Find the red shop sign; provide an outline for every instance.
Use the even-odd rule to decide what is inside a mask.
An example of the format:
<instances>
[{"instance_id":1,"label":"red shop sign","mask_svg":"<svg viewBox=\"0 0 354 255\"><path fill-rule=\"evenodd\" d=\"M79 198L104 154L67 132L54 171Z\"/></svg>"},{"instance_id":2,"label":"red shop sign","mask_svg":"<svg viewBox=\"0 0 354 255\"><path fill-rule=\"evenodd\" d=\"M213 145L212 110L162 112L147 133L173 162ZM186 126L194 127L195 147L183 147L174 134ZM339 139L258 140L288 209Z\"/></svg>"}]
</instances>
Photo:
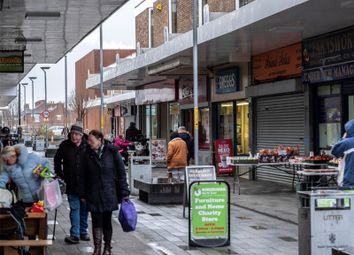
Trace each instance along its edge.
<instances>
[{"instance_id":1,"label":"red shop sign","mask_svg":"<svg viewBox=\"0 0 354 255\"><path fill-rule=\"evenodd\" d=\"M226 164L226 158L232 156L233 156L232 139L216 139L215 142L216 154L215 152L217 167L217 173L220 174L226 174L233 173L233 167Z\"/></svg>"}]
</instances>

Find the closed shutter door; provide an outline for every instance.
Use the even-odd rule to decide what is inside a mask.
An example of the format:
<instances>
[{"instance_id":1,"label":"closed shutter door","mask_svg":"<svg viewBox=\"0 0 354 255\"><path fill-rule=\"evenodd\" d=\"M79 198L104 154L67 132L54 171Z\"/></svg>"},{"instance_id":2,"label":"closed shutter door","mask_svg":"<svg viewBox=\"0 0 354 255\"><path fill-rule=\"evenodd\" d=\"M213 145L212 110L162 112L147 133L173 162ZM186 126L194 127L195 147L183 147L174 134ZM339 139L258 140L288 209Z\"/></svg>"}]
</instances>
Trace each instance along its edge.
<instances>
[{"instance_id":1,"label":"closed shutter door","mask_svg":"<svg viewBox=\"0 0 354 255\"><path fill-rule=\"evenodd\" d=\"M257 152L261 149L273 149L279 145L290 146L300 145L300 152L303 156L304 150L304 118L305 120L304 96L303 92L298 94L286 95L258 98L256 101L256 138ZM258 179L267 180L284 183L291 183L293 176L270 167L262 167L257 170ZM289 171L292 169L286 169Z\"/></svg>"}]
</instances>

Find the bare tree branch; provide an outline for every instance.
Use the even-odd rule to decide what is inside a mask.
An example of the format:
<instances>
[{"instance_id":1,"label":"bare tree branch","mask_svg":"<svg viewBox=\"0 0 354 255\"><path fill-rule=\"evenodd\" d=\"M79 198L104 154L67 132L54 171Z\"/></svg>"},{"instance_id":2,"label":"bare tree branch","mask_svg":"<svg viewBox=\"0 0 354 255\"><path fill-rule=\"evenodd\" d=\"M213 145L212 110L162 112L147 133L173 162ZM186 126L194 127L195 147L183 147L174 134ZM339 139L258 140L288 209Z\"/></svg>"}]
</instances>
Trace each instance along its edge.
<instances>
[{"instance_id":1,"label":"bare tree branch","mask_svg":"<svg viewBox=\"0 0 354 255\"><path fill-rule=\"evenodd\" d=\"M69 107L70 107L72 111L76 112L77 116L77 121L83 122L84 119L87 114L88 108L90 107L91 103L88 99L88 91L85 90L83 93L76 93L75 90L73 90L69 99Z\"/></svg>"}]
</instances>

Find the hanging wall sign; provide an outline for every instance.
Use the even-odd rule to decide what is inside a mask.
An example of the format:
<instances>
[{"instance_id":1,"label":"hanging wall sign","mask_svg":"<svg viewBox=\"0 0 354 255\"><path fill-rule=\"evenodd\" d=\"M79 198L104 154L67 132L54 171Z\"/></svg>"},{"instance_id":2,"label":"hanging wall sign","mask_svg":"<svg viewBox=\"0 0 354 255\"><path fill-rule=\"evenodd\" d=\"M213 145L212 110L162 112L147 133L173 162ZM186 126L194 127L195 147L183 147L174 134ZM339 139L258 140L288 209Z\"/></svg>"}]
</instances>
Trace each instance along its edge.
<instances>
[{"instance_id":1,"label":"hanging wall sign","mask_svg":"<svg viewBox=\"0 0 354 255\"><path fill-rule=\"evenodd\" d=\"M232 69L224 70L216 73L215 81L216 83L216 93L219 94L227 93L236 92L240 90L240 85L239 68L234 68Z\"/></svg>"},{"instance_id":2,"label":"hanging wall sign","mask_svg":"<svg viewBox=\"0 0 354 255\"><path fill-rule=\"evenodd\" d=\"M23 51L0 51L0 73L23 73L24 71L24 55Z\"/></svg>"},{"instance_id":3,"label":"hanging wall sign","mask_svg":"<svg viewBox=\"0 0 354 255\"><path fill-rule=\"evenodd\" d=\"M228 183L224 181L201 181L197 182L193 182L190 186L189 190L190 198L189 231L189 246L216 247L230 245L230 192Z\"/></svg>"}]
</instances>

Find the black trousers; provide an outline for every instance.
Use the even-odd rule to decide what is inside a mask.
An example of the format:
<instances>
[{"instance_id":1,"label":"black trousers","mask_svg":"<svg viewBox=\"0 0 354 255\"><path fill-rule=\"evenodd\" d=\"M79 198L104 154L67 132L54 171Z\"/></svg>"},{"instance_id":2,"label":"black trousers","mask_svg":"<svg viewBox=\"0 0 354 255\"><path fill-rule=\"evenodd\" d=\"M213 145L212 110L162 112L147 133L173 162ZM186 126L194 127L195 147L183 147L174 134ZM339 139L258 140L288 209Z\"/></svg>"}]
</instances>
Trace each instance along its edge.
<instances>
[{"instance_id":1,"label":"black trousers","mask_svg":"<svg viewBox=\"0 0 354 255\"><path fill-rule=\"evenodd\" d=\"M91 212L92 222L93 229L94 228L100 228L104 230L112 230L112 212L102 212L104 213Z\"/></svg>"}]
</instances>

